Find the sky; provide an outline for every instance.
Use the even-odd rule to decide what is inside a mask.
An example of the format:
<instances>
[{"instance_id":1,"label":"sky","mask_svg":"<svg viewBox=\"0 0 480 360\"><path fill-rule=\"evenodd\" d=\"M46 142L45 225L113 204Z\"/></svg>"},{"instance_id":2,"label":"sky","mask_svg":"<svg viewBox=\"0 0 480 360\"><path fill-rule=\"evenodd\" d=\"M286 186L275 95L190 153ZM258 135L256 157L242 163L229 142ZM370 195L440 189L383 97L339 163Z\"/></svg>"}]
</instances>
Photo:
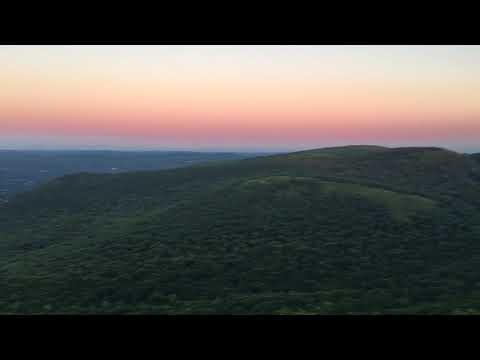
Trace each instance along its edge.
<instances>
[{"instance_id":1,"label":"sky","mask_svg":"<svg viewBox=\"0 0 480 360\"><path fill-rule=\"evenodd\" d=\"M0 45L0 148L31 149L130 149L135 150L164 149L248 151L284 151L352 144L373 144L389 146L439 146L462 152L480 152L480 46L346 46L322 45L188 46L170 45L14 46Z\"/></svg>"}]
</instances>

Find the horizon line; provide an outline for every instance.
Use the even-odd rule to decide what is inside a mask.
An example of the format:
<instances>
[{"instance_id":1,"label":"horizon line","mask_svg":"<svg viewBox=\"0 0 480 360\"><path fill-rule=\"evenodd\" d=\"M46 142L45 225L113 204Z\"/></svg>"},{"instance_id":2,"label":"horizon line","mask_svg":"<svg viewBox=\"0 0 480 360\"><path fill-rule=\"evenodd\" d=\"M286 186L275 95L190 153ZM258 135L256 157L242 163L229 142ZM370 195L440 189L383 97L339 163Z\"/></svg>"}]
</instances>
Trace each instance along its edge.
<instances>
[{"instance_id":1,"label":"horizon line","mask_svg":"<svg viewBox=\"0 0 480 360\"><path fill-rule=\"evenodd\" d=\"M139 148L125 149L112 147L108 148L32 148L15 147L9 148L0 148L1 152L15 151L22 152L102 152L147 153L162 152L166 153L171 152L196 153L224 153L247 154L265 154L284 153L323 149L361 146L380 147L392 149L399 148L410 148L414 147L419 148L438 148L459 153L472 154L479 153L480 149L475 150L463 151L453 150L452 148L444 146L426 145L392 146L388 146L376 144L351 144L349 145L342 145L315 147L302 147L286 149L248 149L244 150L236 149L192 149L184 148L162 149L151 149Z\"/></svg>"}]
</instances>

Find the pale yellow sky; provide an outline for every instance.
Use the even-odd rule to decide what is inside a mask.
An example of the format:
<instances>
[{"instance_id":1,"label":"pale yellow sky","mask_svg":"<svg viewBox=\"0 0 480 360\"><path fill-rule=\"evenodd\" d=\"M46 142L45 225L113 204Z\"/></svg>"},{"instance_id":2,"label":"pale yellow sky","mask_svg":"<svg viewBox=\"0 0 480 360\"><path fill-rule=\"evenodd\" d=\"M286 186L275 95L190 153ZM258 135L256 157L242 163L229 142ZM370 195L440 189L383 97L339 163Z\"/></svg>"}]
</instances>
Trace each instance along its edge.
<instances>
[{"instance_id":1,"label":"pale yellow sky","mask_svg":"<svg viewBox=\"0 0 480 360\"><path fill-rule=\"evenodd\" d=\"M98 46L92 46L0 46L0 136L58 136L119 136L134 139L158 139L159 143L177 140L179 144L203 137L208 144L230 139L241 145L254 137L260 144L291 145L304 141L315 142L315 136L322 141L345 138L358 142L372 140L392 142L411 135L419 141L440 141L471 142L472 137L480 136L480 100L480 46Z\"/></svg>"}]
</instances>

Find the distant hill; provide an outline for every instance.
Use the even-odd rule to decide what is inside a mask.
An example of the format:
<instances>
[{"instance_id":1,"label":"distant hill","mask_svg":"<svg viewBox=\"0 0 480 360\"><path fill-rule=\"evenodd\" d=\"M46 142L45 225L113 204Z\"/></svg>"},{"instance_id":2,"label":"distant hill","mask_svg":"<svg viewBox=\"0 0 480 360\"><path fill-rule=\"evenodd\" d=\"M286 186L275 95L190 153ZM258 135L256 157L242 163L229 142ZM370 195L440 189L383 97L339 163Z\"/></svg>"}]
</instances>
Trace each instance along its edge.
<instances>
[{"instance_id":1,"label":"distant hill","mask_svg":"<svg viewBox=\"0 0 480 360\"><path fill-rule=\"evenodd\" d=\"M377 313L480 313L480 167L475 157L437 148L390 148L371 146L348 146L209 163L169 170L115 174L78 174L61 177L31 191L19 194L9 203L0 206L0 313L177 313L300 314Z\"/></svg>"},{"instance_id":2,"label":"distant hill","mask_svg":"<svg viewBox=\"0 0 480 360\"><path fill-rule=\"evenodd\" d=\"M156 170L189 166L193 164L204 162L241 159L258 155L259 154L240 153L169 151L153 151L137 152L115 151L32 151L0 150L0 199L10 197L16 193L28 190L55 178L64 175L82 172L105 173L117 173L131 171Z\"/></svg>"}]
</instances>

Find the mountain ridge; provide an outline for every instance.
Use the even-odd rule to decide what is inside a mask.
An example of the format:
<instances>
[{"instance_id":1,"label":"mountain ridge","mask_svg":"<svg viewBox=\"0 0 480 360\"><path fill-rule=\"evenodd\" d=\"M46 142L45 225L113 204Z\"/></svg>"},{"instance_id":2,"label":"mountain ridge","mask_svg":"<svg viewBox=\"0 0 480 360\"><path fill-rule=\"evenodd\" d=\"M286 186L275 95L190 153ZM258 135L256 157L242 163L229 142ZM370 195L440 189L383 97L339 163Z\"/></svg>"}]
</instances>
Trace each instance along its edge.
<instances>
[{"instance_id":1,"label":"mountain ridge","mask_svg":"<svg viewBox=\"0 0 480 360\"><path fill-rule=\"evenodd\" d=\"M20 194L0 209L0 304L0 313L284 313L443 313L480 311L480 294L476 277L480 256L480 207L478 165L471 157L439 148L386 148L356 146L317 149L150 172L115 174L75 174L56 179L31 191Z\"/></svg>"}]
</instances>

